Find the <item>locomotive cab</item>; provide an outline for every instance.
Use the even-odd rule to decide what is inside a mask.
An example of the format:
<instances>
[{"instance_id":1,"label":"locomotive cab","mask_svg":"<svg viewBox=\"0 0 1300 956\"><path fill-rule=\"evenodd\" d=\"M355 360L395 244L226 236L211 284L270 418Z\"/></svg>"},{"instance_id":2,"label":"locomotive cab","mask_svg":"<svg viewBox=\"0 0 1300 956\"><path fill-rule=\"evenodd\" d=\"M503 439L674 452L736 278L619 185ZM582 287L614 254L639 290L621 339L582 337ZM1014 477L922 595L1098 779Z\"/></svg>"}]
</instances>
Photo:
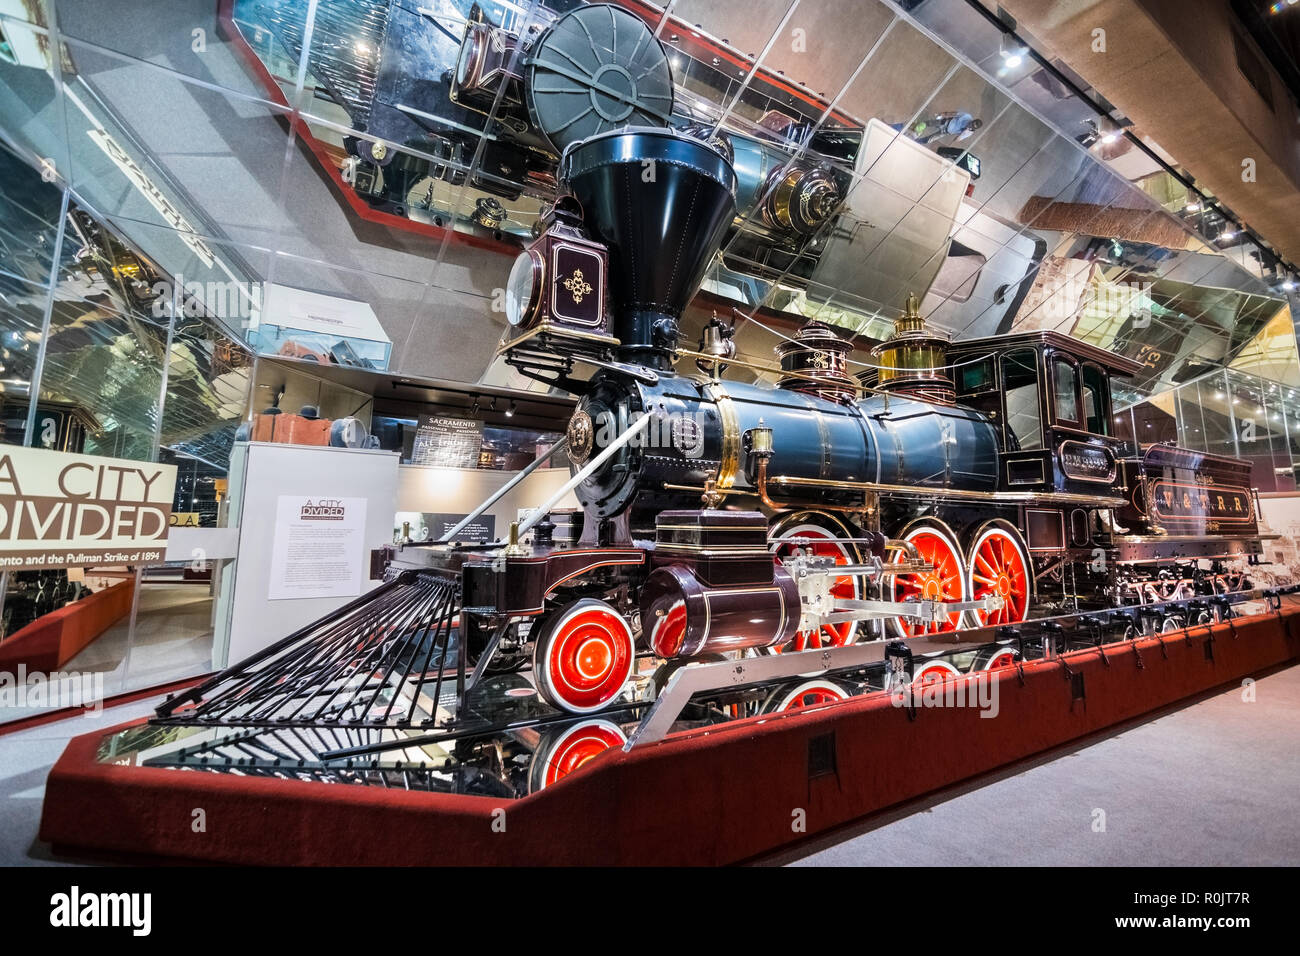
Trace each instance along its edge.
<instances>
[{"instance_id":1,"label":"locomotive cab","mask_svg":"<svg viewBox=\"0 0 1300 956\"><path fill-rule=\"evenodd\" d=\"M982 411L996 424L999 446L998 490L1096 494L1115 486L1123 443L1113 435L1111 376L1135 374L1141 364L1051 331L1040 331L965 341L950 347L958 403Z\"/></svg>"}]
</instances>

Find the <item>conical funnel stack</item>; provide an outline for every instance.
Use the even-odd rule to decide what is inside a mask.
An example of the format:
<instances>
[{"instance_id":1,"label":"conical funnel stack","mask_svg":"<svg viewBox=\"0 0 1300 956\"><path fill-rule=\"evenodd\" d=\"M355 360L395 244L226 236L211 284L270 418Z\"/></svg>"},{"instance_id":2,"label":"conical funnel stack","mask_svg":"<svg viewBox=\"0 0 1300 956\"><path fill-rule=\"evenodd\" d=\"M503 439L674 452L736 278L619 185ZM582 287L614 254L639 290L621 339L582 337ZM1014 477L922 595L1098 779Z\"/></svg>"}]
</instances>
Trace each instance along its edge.
<instances>
[{"instance_id":1,"label":"conical funnel stack","mask_svg":"<svg viewBox=\"0 0 1300 956\"><path fill-rule=\"evenodd\" d=\"M677 341L680 313L697 291L735 214L735 173L727 159L705 143L670 130L629 128L591 137L567 148L559 170L562 184L582 204L585 225L608 246L610 298L614 335L621 341L620 358L666 368Z\"/></svg>"}]
</instances>

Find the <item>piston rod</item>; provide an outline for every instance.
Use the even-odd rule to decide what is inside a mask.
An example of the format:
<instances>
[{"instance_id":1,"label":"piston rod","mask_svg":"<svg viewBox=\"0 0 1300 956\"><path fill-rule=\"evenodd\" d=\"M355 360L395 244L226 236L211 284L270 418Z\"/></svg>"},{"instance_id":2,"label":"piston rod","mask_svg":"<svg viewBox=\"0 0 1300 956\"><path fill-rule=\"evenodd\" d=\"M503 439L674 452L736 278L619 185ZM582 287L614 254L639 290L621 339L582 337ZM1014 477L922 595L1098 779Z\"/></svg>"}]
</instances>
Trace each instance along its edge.
<instances>
[{"instance_id":1,"label":"piston rod","mask_svg":"<svg viewBox=\"0 0 1300 956\"><path fill-rule=\"evenodd\" d=\"M606 461L647 427L652 417L646 413L636 420L598 455L585 466L541 505L535 509L519 524L517 534L522 536L541 520L554 506L580 484L597 471Z\"/></svg>"},{"instance_id":2,"label":"piston rod","mask_svg":"<svg viewBox=\"0 0 1300 956\"><path fill-rule=\"evenodd\" d=\"M490 496L471 513L458 523L436 542L440 544L449 543L462 530L547 461L558 451L567 446L567 435L554 443L543 453Z\"/></svg>"}]
</instances>

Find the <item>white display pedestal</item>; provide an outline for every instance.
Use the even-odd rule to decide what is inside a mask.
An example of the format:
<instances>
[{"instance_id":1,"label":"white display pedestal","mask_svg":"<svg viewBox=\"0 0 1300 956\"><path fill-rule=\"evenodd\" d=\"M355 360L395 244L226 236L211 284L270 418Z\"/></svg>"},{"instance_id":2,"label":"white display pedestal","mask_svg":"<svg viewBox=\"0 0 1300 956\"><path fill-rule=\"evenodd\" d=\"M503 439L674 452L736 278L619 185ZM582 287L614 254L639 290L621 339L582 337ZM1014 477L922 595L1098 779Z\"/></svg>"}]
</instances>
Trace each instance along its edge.
<instances>
[{"instance_id":1,"label":"white display pedestal","mask_svg":"<svg viewBox=\"0 0 1300 956\"><path fill-rule=\"evenodd\" d=\"M369 579L370 551L392 542L399 455L394 452L253 442L235 444L230 455L229 524L240 528L236 560L222 567L216 614L212 665L219 670L271 644L378 585Z\"/></svg>"}]
</instances>

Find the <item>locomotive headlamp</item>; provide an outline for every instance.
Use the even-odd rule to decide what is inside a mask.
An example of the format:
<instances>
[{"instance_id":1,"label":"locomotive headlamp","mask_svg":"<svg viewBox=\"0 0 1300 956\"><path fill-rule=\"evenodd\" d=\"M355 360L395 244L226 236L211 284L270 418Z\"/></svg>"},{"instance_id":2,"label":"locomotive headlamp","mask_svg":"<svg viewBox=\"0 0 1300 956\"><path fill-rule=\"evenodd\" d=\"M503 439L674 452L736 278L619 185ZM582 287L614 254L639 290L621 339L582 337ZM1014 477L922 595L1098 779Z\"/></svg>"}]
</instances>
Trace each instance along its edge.
<instances>
[{"instance_id":1,"label":"locomotive headlamp","mask_svg":"<svg viewBox=\"0 0 1300 956\"><path fill-rule=\"evenodd\" d=\"M540 292L542 268L541 258L533 249L523 251L516 259L507 282L505 300L505 309L507 321L514 327L525 325L535 314Z\"/></svg>"}]
</instances>

